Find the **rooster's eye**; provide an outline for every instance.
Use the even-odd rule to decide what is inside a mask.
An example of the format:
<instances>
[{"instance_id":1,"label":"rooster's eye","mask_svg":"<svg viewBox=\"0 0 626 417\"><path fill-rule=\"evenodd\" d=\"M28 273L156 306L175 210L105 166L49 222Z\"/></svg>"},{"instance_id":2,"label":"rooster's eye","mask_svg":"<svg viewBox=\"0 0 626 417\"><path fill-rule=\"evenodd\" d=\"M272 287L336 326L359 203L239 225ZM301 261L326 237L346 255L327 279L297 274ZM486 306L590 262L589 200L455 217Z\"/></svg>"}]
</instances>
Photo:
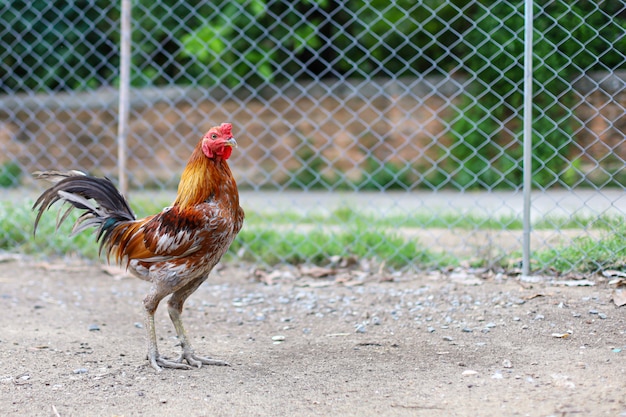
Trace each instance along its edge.
<instances>
[{"instance_id":1,"label":"rooster's eye","mask_svg":"<svg viewBox=\"0 0 626 417\"><path fill-rule=\"evenodd\" d=\"M217 139L217 135L216 134L212 134L211 137L213 140Z\"/></svg>"}]
</instances>

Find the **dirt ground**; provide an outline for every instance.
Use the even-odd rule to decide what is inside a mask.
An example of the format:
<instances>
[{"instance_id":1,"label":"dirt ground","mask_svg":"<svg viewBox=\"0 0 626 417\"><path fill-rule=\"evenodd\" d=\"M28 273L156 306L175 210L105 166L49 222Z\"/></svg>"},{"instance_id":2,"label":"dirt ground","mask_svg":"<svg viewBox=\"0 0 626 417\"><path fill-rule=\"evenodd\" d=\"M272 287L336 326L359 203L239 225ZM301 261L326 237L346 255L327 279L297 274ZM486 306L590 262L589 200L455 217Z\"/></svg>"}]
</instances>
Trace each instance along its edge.
<instances>
[{"instance_id":1,"label":"dirt ground","mask_svg":"<svg viewBox=\"0 0 626 417\"><path fill-rule=\"evenodd\" d=\"M331 416L626 416L626 307L617 307L613 301L615 285L601 275L585 277L592 286L547 278L535 280L478 271L392 274L290 267L255 272L251 266L225 265L189 299L183 317L197 352L229 361L231 367L205 367L188 371L166 370L158 374L146 364L141 302L149 284L93 264L36 262L20 257L7 257L0 265L0 414L4 416ZM156 319L161 352L176 356L176 338L163 305Z\"/></svg>"}]
</instances>

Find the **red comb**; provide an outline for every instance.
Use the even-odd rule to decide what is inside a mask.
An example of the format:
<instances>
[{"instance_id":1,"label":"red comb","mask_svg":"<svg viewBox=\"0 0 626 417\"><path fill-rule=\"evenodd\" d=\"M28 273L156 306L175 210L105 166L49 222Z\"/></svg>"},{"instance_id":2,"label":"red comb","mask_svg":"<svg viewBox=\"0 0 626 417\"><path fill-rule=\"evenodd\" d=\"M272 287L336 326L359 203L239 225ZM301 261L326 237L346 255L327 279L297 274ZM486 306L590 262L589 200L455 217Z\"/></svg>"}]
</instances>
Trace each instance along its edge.
<instances>
[{"instance_id":1,"label":"red comb","mask_svg":"<svg viewBox=\"0 0 626 417\"><path fill-rule=\"evenodd\" d=\"M220 125L220 129L223 135L228 136L232 136L232 124L228 123L223 123Z\"/></svg>"}]
</instances>

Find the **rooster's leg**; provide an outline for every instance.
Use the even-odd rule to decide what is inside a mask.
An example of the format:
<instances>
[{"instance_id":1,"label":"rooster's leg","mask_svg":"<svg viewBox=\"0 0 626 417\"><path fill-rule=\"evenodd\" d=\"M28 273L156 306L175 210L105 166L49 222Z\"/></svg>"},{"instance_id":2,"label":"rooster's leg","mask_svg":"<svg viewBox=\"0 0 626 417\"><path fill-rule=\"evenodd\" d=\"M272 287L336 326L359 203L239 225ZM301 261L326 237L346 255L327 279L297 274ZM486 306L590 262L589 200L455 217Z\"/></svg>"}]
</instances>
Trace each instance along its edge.
<instances>
[{"instance_id":1,"label":"rooster's leg","mask_svg":"<svg viewBox=\"0 0 626 417\"><path fill-rule=\"evenodd\" d=\"M176 362L180 363L184 360L190 365L200 368L203 364L207 365L230 366L227 362L220 360L199 356L196 355L190 343L185 329L182 322L181 315L184 302L189 295L195 291L202 282L202 280L198 280L175 292L170 298L168 302L168 312L176 331L182 349L182 353Z\"/></svg>"},{"instance_id":2,"label":"rooster's leg","mask_svg":"<svg viewBox=\"0 0 626 417\"><path fill-rule=\"evenodd\" d=\"M167 360L159 354L156 339L156 333L154 319L154 315L159 303L163 296L157 296L154 290L144 298L145 318L145 327L147 332L148 348L148 354L147 358L151 365L157 372L161 372L163 367L167 368L186 369L191 369L191 366L179 362Z\"/></svg>"}]
</instances>

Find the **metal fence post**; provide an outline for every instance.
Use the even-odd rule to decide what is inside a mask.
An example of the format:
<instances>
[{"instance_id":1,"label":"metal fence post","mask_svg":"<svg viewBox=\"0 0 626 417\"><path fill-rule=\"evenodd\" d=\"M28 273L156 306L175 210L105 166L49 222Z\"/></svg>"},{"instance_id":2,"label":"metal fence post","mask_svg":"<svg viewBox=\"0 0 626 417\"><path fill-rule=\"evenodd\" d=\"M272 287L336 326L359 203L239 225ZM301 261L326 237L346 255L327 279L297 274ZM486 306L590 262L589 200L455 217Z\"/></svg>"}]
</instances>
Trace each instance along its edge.
<instances>
[{"instance_id":1,"label":"metal fence post","mask_svg":"<svg viewBox=\"0 0 626 417\"><path fill-rule=\"evenodd\" d=\"M127 171L126 167L127 163L127 140L129 128L129 109L131 51L131 0L121 0L121 20L120 53L119 105L118 112L118 134L117 138L118 152L118 164L119 188L123 195L127 195L128 190Z\"/></svg>"},{"instance_id":2,"label":"metal fence post","mask_svg":"<svg viewBox=\"0 0 626 417\"><path fill-rule=\"evenodd\" d=\"M524 55L524 102L523 107L524 111L523 120L523 249L522 274L526 276L530 274L530 246L531 220L530 216L531 202L532 174L532 91L533 75L532 71L533 47L533 0L525 0L525 7L524 14L525 18Z\"/></svg>"}]
</instances>

